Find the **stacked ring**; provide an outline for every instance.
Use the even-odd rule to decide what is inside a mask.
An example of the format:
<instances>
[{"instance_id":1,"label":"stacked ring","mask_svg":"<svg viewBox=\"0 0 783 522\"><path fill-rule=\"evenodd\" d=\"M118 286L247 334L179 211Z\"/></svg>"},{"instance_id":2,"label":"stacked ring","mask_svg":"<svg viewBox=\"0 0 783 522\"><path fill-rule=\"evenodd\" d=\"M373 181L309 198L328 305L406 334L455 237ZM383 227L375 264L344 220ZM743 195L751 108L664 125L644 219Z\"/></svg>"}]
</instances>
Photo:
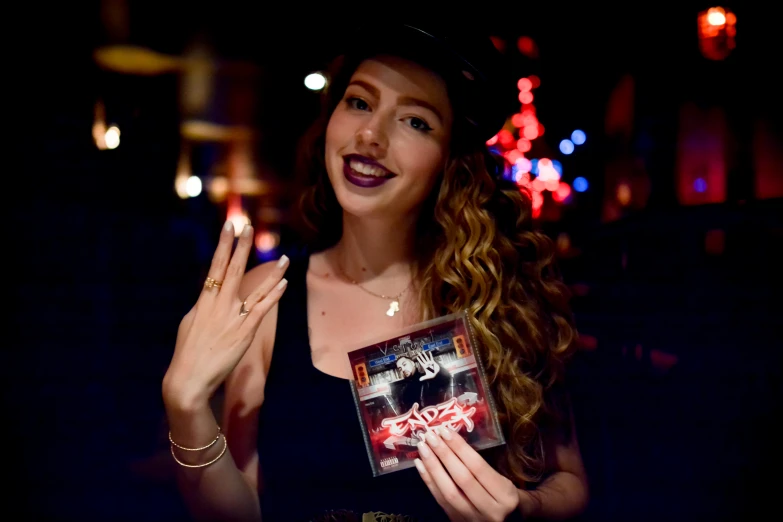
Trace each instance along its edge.
<instances>
[{"instance_id":1,"label":"stacked ring","mask_svg":"<svg viewBox=\"0 0 783 522\"><path fill-rule=\"evenodd\" d=\"M204 287L208 289L215 287L219 289L222 285L222 281L219 281L210 277L207 277L204 283Z\"/></svg>"}]
</instances>

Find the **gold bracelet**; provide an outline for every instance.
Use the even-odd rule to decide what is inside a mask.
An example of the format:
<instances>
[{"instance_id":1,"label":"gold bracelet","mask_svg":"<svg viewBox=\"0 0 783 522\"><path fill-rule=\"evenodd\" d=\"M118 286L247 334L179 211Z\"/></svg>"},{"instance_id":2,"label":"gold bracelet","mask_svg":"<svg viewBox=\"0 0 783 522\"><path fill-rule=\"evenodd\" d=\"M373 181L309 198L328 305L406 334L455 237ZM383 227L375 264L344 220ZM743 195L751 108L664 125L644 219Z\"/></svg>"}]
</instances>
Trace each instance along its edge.
<instances>
[{"instance_id":1,"label":"gold bracelet","mask_svg":"<svg viewBox=\"0 0 783 522\"><path fill-rule=\"evenodd\" d=\"M172 456L175 461L181 466L188 468L200 468L208 466L214 463L220 459L225 453L227 449L227 440L223 434L224 446L219 455L210 461L206 463L193 465L184 463L177 458L175 454L173 445L170 446Z\"/></svg>"},{"instance_id":2,"label":"gold bracelet","mask_svg":"<svg viewBox=\"0 0 783 522\"><path fill-rule=\"evenodd\" d=\"M205 446L197 448L188 448L180 445L174 442L171 436L170 430L168 437L171 444L179 449L186 451L201 451L209 448L216 444L221 434L221 429L218 425L218 432L215 438L212 442Z\"/></svg>"}]
</instances>

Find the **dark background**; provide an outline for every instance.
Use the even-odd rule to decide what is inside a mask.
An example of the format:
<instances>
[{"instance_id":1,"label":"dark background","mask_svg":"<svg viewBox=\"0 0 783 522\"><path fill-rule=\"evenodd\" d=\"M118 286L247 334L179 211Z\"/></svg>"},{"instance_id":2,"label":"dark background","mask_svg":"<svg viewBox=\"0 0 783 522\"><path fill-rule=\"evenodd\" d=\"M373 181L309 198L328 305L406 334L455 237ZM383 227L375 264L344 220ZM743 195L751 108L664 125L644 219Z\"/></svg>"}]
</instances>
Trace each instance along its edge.
<instances>
[{"instance_id":1,"label":"dark background","mask_svg":"<svg viewBox=\"0 0 783 522\"><path fill-rule=\"evenodd\" d=\"M580 156L567 159L566 170L589 177L592 187L556 221L541 225L554 237L565 230L580 253L560 261L567 282L580 288L573 302L580 332L596 340L576 357L571 379L580 439L591 482L592 504L584 520L754 520L773 510L780 463L781 338L780 317L782 201L754 199L749 128L761 116L781 132L779 90L772 80L780 55L773 15L761 4L726 4L738 17L738 47L725 62L708 62L697 51L696 13L713 5L697 2L637 7L495 2L459 12L513 43L520 34L535 38L540 59L517 58L519 75L536 74L543 79L535 101L549 140L581 127L589 138ZM26 520L172 520L186 516L171 478L159 384L173 350L177 324L197 296L226 210L203 197L180 201L172 189L179 148L177 75L138 77L102 71L92 61L92 49L107 43L98 1L79 5L40 5L24 14L8 82L21 90L9 103L22 114L19 145L7 149L7 197L12 220L7 252L14 295L10 307L11 335L2 365L6 404L7 462L16 466L9 499ZM380 14L352 4L322 7L144 2L132 4L130 41L166 53L179 54L190 36L202 30L220 55L260 64L265 74L254 124L264 131L259 153L274 174L285 179L293 162L295 140L316 114L318 98L303 87L302 77L323 65L343 24L370 23ZM729 194L724 203L684 207L676 203L674 163L678 108L684 102L723 107L738 139L739 162L728 175ZM602 131L609 92L626 73L637 81L635 149L646 163L652 189L647 205L611 223L601 219L603 166L617 150ZM90 138L95 97L104 94L123 132L120 148L99 152ZM704 250L709 230L723 230L726 246L718 256ZM669 370L655 362L662 352L678 359ZM212 151L201 158L207 170Z\"/></svg>"}]
</instances>

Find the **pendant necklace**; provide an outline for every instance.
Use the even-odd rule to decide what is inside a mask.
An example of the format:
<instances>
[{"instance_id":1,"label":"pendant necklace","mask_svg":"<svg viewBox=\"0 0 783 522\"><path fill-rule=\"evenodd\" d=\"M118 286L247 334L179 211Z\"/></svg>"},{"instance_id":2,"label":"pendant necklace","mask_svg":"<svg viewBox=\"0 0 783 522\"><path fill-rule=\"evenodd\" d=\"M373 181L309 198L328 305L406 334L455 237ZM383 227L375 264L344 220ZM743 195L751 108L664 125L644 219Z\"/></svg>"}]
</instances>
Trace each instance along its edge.
<instances>
[{"instance_id":1,"label":"pendant necklace","mask_svg":"<svg viewBox=\"0 0 783 522\"><path fill-rule=\"evenodd\" d=\"M385 312L387 316L392 317L398 312L400 311L400 306L399 299L411 286L413 282L412 278L408 286L395 296L389 296L375 293L366 289L355 280L352 279L346 275L340 264L338 264L338 268L345 279L358 287L365 292L373 296L390 301L388 310Z\"/></svg>"}]
</instances>

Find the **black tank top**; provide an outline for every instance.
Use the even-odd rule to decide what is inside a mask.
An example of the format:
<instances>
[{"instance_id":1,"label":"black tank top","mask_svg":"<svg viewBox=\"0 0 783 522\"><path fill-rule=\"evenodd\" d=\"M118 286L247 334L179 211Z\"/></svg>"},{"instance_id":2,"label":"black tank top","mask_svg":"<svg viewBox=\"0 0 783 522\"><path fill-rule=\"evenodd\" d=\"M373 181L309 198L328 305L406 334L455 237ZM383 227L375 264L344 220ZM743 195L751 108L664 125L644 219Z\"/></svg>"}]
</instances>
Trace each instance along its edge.
<instances>
[{"instance_id":1,"label":"black tank top","mask_svg":"<svg viewBox=\"0 0 783 522\"><path fill-rule=\"evenodd\" d=\"M286 274L288 287L279 303L275 345L265 389L265 398L259 414L258 448L261 472L261 504L263 520L267 522L292 522L322 520L361 520L363 513L372 512L405 515L422 522L448 521L447 517L421 479L415 467L373 478L349 381L325 374L313 367L308 332L306 274L310 258L305 254L302 259L292 259Z\"/></svg>"}]
</instances>

